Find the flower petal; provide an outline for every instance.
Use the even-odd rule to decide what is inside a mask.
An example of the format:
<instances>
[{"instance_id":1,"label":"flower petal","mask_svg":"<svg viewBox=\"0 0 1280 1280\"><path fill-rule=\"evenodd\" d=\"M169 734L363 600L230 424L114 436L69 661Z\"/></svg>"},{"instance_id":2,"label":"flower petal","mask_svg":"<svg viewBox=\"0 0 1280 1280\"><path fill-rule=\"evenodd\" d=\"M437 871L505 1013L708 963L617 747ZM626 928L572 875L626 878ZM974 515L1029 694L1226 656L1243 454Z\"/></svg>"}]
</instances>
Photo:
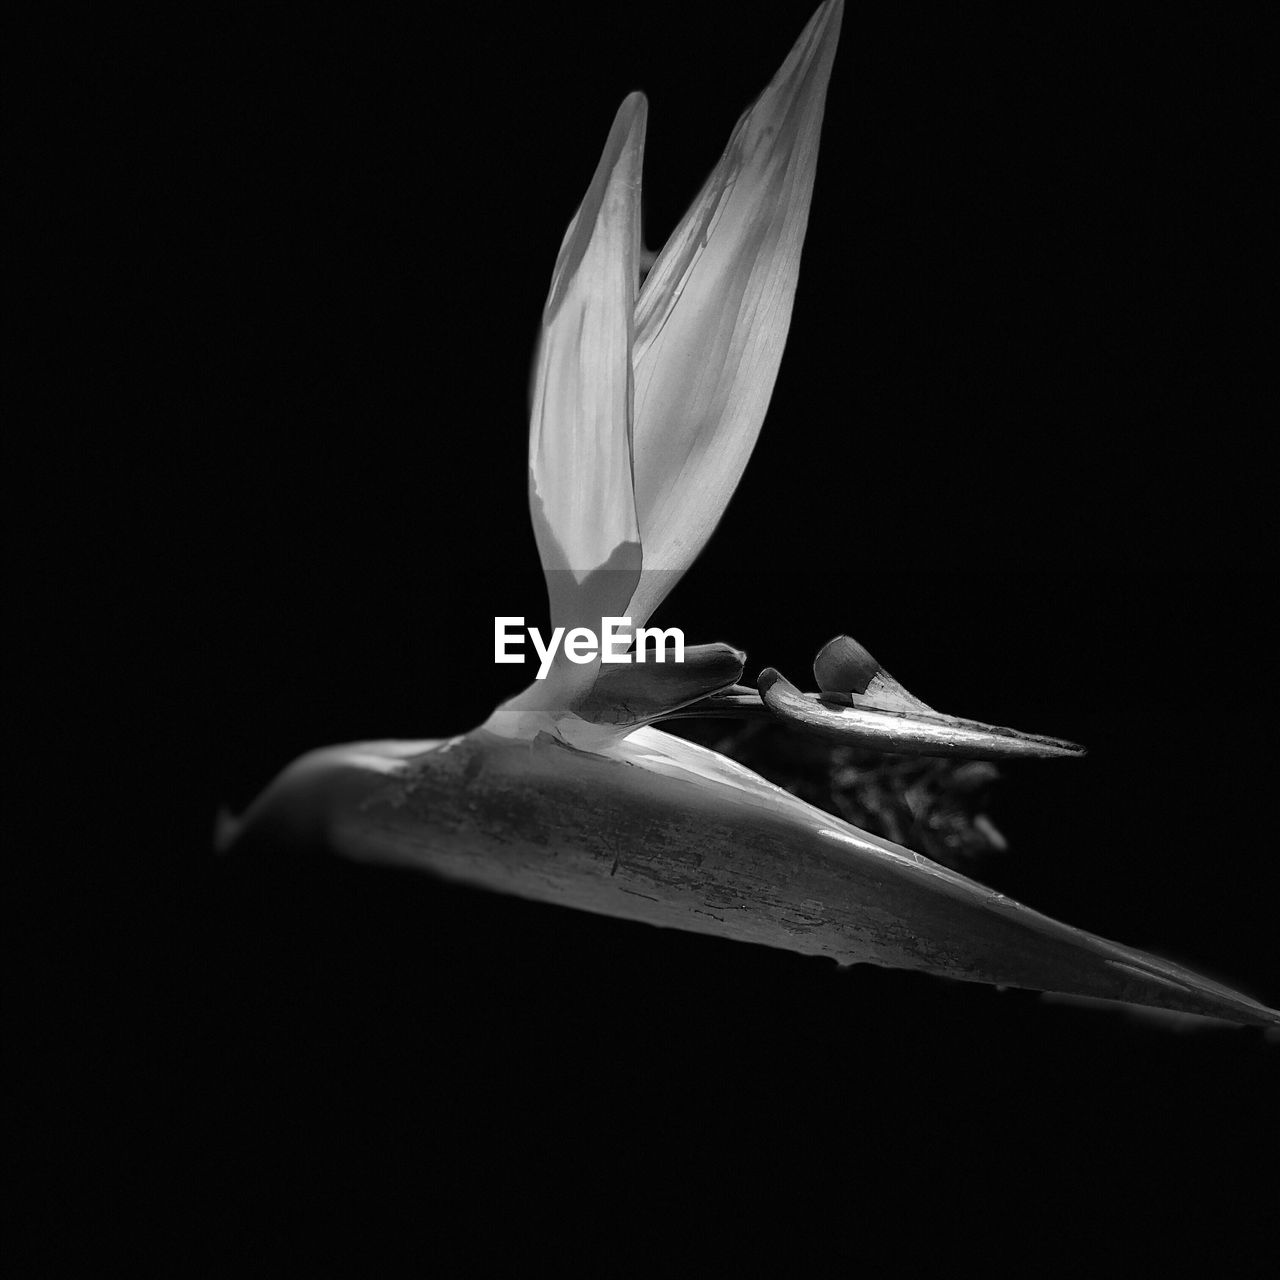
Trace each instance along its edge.
<instances>
[{"instance_id":1,"label":"flower petal","mask_svg":"<svg viewBox=\"0 0 1280 1280\"><path fill-rule=\"evenodd\" d=\"M644 572L629 611L635 624L641 626L700 551L724 512L755 444L773 388L789 326L814 179L824 102L841 21L842 0L830 0L816 13L769 87L739 121L721 160L646 277L636 313L634 458L636 506L644 549Z\"/></svg>"},{"instance_id":2,"label":"flower petal","mask_svg":"<svg viewBox=\"0 0 1280 1280\"><path fill-rule=\"evenodd\" d=\"M1062 758L1083 756L1085 748L1064 740L966 720L931 711L893 710L838 695L805 695L773 668L765 668L758 677L758 687L765 706L778 717L812 735L844 744L892 753L989 759L1002 758Z\"/></svg>"},{"instance_id":3,"label":"flower petal","mask_svg":"<svg viewBox=\"0 0 1280 1280\"><path fill-rule=\"evenodd\" d=\"M864 647L848 635L839 635L824 645L815 658L813 669L819 689L823 694L848 696L851 703L891 711L937 715L933 708L912 694L890 675Z\"/></svg>"},{"instance_id":4,"label":"flower petal","mask_svg":"<svg viewBox=\"0 0 1280 1280\"><path fill-rule=\"evenodd\" d=\"M591 694L575 711L579 717L593 723L631 728L666 717L681 708L736 686L735 682L742 676L746 655L726 643L687 646L682 663L662 662L645 666L633 664L603 666Z\"/></svg>"},{"instance_id":5,"label":"flower petal","mask_svg":"<svg viewBox=\"0 0 1280 1280\"><path fill-rule=\"evenodd\" d=\"M633 489L631 449L633 391L631 357L640 250L640 185L647 106L642 94L633 93L621 104L588 191L562 242L545 308L534 374L529 452L530 512L548 588L553 626L588 627L599 634L603 617L622 616L640 572L641 552ZM549 684L590 687L596 666L560 662Z\"/></svg>"}]
</instances>

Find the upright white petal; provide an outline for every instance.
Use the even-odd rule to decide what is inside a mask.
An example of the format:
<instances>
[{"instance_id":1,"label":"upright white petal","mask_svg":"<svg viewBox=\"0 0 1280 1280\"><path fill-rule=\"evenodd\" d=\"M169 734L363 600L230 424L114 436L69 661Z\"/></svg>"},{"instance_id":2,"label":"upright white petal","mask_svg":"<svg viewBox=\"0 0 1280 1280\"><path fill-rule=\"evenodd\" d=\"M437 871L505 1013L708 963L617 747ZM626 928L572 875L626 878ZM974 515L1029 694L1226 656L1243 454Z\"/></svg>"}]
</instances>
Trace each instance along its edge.
<instances>
[{"instance_id":1,"label":"upright white petal","mask_svg":"<svg viewBox=\"0 0 1280 1280\"><path fill-rule=\"evenodd\" d=\"M636 505L644 551L644 573L629 610L637 626L647 618L700 551L725 510L757 439L773 388L789 326L814 179L825 96L841 22L842 0L830 0L815 14L771 84L737 124L721 160L656 261L640 295L636 317L634 462Z\"/></svg>"},{"instance_id":2,"label":"upright white petal","mask_svg":"<svg viewBox=\"0 0 1280 1280\"><path fill-rule=\"evenodd\" d=\"M633 387L631 357L640 250L640 187L647 103L637 92L621 104L588 191L562 242L545 308L534 377L529 454L531 516L548 587L553 626L586 626L599 633L603 616L622 616L640 572L641 550L634 499L631 452ZM589 686L597 668L560 662L548 686Z\"/></svg>"}]
</instances>

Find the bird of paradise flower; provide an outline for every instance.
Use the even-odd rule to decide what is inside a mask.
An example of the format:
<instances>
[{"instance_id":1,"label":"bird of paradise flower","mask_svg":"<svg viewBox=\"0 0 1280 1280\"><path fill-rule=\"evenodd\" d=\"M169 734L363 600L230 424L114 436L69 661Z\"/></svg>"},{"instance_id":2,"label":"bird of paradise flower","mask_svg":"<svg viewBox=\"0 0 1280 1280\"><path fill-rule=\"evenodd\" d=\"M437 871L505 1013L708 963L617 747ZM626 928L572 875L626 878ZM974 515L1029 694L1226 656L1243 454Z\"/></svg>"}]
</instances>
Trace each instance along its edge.
<instances>
[{"instance_id":1,"label":"bird of paradise flower","mask_svg":"<svg viewBox=\"0 0 1280 1280\"><path fill-rule=\"evenodd\" d=\"M1083 754L1073 743L939 714L895 682L857 642L843 635L821 649L813 666L819 690L805 695L770 667L752 688L739 684L746 656L726 643L690 647L683 663L607 665L569 661L560 649L547 677L498 707L481 727L451 740L358 743L311 752L289 766L237 821L225 820L218 840L223 848L308 843L350 858L405 865L463 883L584 910L834 958L924 971L953 978L1119 1001L1261 1025L1280 1024L1276 1011L1173 963L1059 923L906 849L815 808L724 756L654 727L685 716L766 717L845 744L924 755L1071 757ZM739 482L764 420L789 327L814 180L824 105L842 18L842 0L829 0L814 15L770 85L738 122L721 159L642 280L640 197L647 103L637 92L621 103L590 186L562 242L544 312L533 387L529 452L529 504L555 626L603 631L606 618L642 626L698 556Z\"/></svg>"}]
</instances>

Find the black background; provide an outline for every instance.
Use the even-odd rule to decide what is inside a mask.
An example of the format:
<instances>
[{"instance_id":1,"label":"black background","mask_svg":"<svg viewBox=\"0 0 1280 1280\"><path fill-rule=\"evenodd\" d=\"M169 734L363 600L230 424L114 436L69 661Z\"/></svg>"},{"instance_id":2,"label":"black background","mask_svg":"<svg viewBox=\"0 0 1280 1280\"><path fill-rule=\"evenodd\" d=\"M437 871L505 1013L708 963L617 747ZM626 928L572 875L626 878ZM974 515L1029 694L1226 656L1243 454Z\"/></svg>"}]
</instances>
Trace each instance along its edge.
<instances>
[{"instance_id":1,"label":"black background","mask_svg":"<svg viewBox=\"0 0 1280 1280\"><path fill-rule=\"evenodd\" d=\"M314 860L214 860L208 845L217 806L241 807L294 755L327 741L447 735L475 725L528 674L489 661L493 615L547 616L523 486L527 379L553 256L624 93L649 93L645 238L659 245L808 15L806 5L755 12L702 1L676 5L548 5L507 12L198 17L185 8L148 25L42 27L19 148L37 288L19 295L17 362L37 375L32 430L14 433L16 664L30 852L10 872L46 911L14 911L18 961L8 999L23 1177L47 1261L99 1259L107 1233L184 1274L247 1274L271 1249L408 1240L424 1269L449 1235L484 1260L494 1248L584 1248L598 1260L652 1248L753 1249L767 1235L859 1253L874 1224L893 1228L904 1256L946 1234L946 1208L1000 1253L1026 1228L1046 1251L1137 1227L1150 1247L1200 1227L1224 1250L1256 1238L1274 1205L1275 1049L1243 1028L1181 1035L1118 1015L638 927ZM1183 17L1035 8L1018 15L905 9L846 13L790 340L765 430L725 521L659 616L695 641L726 639L805 685L813 652L836 631L854 633L913 691L946 710L1086 742L1085 762L1008 767L993 815L1014 846L978 874L1049 914L1179 959L1277 1006L1269 644L1261 537L1260 78L1245 57L1252 33Z\"/></svg>"}]
</instances>

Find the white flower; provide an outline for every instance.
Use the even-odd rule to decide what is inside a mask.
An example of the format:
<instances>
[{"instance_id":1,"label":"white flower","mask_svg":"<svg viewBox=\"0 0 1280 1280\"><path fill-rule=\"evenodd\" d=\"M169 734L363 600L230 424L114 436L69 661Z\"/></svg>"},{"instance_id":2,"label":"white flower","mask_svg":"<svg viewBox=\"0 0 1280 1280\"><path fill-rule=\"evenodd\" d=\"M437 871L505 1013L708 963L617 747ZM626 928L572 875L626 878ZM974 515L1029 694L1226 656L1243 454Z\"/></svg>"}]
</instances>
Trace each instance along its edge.
<instances>
[{"instance_id":1,"label":"white flower","mask_svg":"<svg viewBox=\"0 0 1280 1280\"><path fill-rule=\"evenodd\" d=\"M225 820L220 845L318 843L346 857L404 864L491 889L587 910L857 962L906 967L968 980L1150 1005L1266 1025L1280 1021L1276 1012L1184 968L1049 919L921 856L824 813L725 757L651 727L677 709L776 716L808 731L891 751L936 754L1078 755L1072 745L941 715L897 684L855 641L840 636L820 651L814 669L821 693L802 694L771 669L760 673L760 694L736 685L745 656L726 644L686 648L683 665L609 667L561 662L477 730L448 741L357 743L310 753L286 769L238 822ZM639 198L647 104L635 93L622 103L592 182L561 246L546 307L535 373L529 458L531 512L556 626L604 632L603 619L627 616L642 626L704 546L734 492L761 428L786 340L813 184L824 99L840 24L841 0L828 0L812 19L773 82L738 123L722 158L640 287Z\"/></svg>"},{"instance_id":2,"label":"white flower","mask_svg":"<svg viewBox=\"0 0 1280 1280\"><path fill-rule=\"evenodd\" d=\"M722 157L640 286L640 199L647 102L635 92L621 104L586 195L562 242L544 312L533 389L529 457L530 509L549 594L553 627L586 627L598 635L605 617L627 617L641 627L702 550L737 486L762 426L787 338L814 181L824 103L841 22L842 0L830 0L815 14L768 88L737 123ZM550 675L496 713L491 729L524 737L557 725L570 737L597 680L599 664L577 665L560 657ZM699 684L693 676L705 655L694 654L686 664L686 694L709 693L737 678ZM719 647L713 667L722 674L725 650Z\"/></svg>"}]
</instances>

